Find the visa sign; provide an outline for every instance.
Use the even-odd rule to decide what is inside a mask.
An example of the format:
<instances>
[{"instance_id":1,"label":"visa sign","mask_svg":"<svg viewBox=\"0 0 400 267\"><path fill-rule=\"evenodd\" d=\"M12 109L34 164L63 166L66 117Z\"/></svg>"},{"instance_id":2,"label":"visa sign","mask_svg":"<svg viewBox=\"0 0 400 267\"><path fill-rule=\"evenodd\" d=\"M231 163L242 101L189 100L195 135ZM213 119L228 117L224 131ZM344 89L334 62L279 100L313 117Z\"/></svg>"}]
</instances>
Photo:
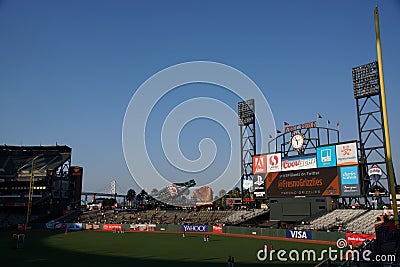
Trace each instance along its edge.
<instances>
[{"instance_id":1,"label":"visa sign","mask_svg":"<svg viewBox=\"0 0 400 267\"><path fill-rule=\"evenodd\" d=\"M312 235L311 231L297 230L291 230L287 229L286 232L286 236L287 238L304 239L312 239Z\"/></svg>"}]
</instances>

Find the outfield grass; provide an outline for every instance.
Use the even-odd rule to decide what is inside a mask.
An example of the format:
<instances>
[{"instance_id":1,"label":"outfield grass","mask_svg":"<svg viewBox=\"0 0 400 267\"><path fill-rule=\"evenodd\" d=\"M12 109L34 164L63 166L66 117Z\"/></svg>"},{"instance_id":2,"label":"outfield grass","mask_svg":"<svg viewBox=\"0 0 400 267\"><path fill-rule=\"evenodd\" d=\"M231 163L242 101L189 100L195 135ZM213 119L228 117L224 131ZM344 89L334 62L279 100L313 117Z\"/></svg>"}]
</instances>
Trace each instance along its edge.
<instances>
[{"instance_id":1,"label":"outfield grass","mask_svg":"<svg viewBox=\"0 0 400 267\"><path fill-rule=\"evenodd\" d=\"M31 231L26 233L25 243L23 249L16 249L16 242L12 237L12 233L0 232L0 246L2 262L9 262L13 266L22 266L27 267L38 266L42 267L85 266L107 267L128 266L188 266L192 267L201 266L227 266L227 260L230 255L235 256L235 266L249 266L262 265L271 266L284 264L276 260L272 263L267 261L261 263L257 258L256 253L262 246L263 242L273 243L274 249L296 250L313 249L319 251L328 247L327 245L320 245L305 243L278 241L271 241L259 239L234 237L210 234L210 242L204 242L202 234L193 234L187 233L184 239L181 234L165 233L128 233L120 234L108 232L69 232L66 236L63 232L51 231ZM305 264L304 262L295 266L312 266L316 264ZM294 265L293 261L288 265Z\"/></svg>"}]
</instances>

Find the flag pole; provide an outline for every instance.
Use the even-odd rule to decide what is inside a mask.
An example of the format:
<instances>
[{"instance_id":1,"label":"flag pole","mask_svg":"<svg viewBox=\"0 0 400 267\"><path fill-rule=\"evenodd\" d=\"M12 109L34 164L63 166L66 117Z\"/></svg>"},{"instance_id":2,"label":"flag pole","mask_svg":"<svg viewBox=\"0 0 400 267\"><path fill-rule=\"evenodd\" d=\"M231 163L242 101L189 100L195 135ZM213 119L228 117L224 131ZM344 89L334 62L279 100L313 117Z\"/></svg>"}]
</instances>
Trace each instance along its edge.
<instances>
[{"instance_id":1,"label":"flag pole","mask_svg":"<svg viewBox=\"0 0 400 267\"><path fill-rule=\"evenodd\" d=\"M399 228L399 221L397 205L396 197L395 182L394 172L392 158L390 142L390 137L389 133L388 120L386 104L385 88L384 83L384 78L382 62L382 56L380 36L379 17L378 11L378 7L376 6L374 11L374 15L376 36L376 44L377 50L378 62L380 89L380 94L382 103L382 107L383 125L386 143L385 141L385 150L388 168L388 175L390 195L392 196L392 208L396 227Z\"/></svg>"}]
</instances>

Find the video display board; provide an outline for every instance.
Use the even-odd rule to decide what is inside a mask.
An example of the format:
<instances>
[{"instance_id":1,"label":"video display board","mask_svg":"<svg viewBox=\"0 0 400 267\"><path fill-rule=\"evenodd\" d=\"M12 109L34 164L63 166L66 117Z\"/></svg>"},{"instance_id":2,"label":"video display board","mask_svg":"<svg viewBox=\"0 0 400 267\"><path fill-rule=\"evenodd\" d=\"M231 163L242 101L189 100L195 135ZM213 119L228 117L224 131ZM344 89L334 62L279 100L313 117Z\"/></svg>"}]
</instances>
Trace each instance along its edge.
<instances>
[{"instance_id":1,"label":"video display board","mask_svg":"<svg viewBox=\"0 0 400 267\"><path fill-rule=\"evenodd\" d=\"M287 172L280 172L268 173L266 176L266 189L268 197L284 197L307 196L340 196L340 191L338 175L336 167L328 167L326 168L316 168L303 170L299 170Z\"/></svg>"},{"instance_id":2,"label":"video display board","mask_svg":"<svg viewBox=\"0 0 400 267\"><path fill-rule=\"evenodd\" d=\"M316 148L316 154L312 154L295 157L281 157L281 153L266 154L253 157L254 189L255 198L276 197L317 196L339 196L346 197L359 196L361 191L359 177L358 163L357 142L344 143L346 144L329 145Z\"/></svg>"}]
</instances>

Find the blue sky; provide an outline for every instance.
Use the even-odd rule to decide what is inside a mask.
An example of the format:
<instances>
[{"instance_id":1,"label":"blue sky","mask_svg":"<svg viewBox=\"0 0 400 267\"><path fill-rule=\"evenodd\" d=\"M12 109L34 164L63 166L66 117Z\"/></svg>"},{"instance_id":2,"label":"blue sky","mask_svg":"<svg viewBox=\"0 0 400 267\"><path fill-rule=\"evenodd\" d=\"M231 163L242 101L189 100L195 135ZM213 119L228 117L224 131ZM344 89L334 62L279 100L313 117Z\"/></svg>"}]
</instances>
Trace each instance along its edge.
<instances>
[{"instance_id":1,"label":"blue sky","mask_svg":"<svg viewBox=\"0 0 400 267\"><path fill-rule=\"evenodd\" d=\"M168 1L20 1L0 0L0 93L2 121L0 125L0 143L15 145L44 145L65 144L73 148L72 164L84 166L84 191L103 190L115 178L122 192L135 186L125 163L122 147L122 127L125 111L131 98L139 86L151 76L167 67L180 63L197 60L215 61L234 67L249 76L261 89L269 103L278 128L282 128L283 120L293 124L315 120L318 113L333 123L340 122L341 140L358 139L356 109L352 85L351 68L376 60L376 54L373 10L377 1L362 0L354 1ZM393 158L397 174L400 169L400 143L399 106L400 63L400 1L396 0L379 1L380 20L384 70ZM218 92L211 86L191 86L193 95L218 97L234 107L238 100L228 93ZM187 133L197 140L220 130L217 125L202 127L200 122L193 122L193 129ZM198 151L190 147L191 140L183 133L182 148L189 158L196 158ZM178 94L169 104L188 97L184 94Z\"/></svg>"}]
</instances>

